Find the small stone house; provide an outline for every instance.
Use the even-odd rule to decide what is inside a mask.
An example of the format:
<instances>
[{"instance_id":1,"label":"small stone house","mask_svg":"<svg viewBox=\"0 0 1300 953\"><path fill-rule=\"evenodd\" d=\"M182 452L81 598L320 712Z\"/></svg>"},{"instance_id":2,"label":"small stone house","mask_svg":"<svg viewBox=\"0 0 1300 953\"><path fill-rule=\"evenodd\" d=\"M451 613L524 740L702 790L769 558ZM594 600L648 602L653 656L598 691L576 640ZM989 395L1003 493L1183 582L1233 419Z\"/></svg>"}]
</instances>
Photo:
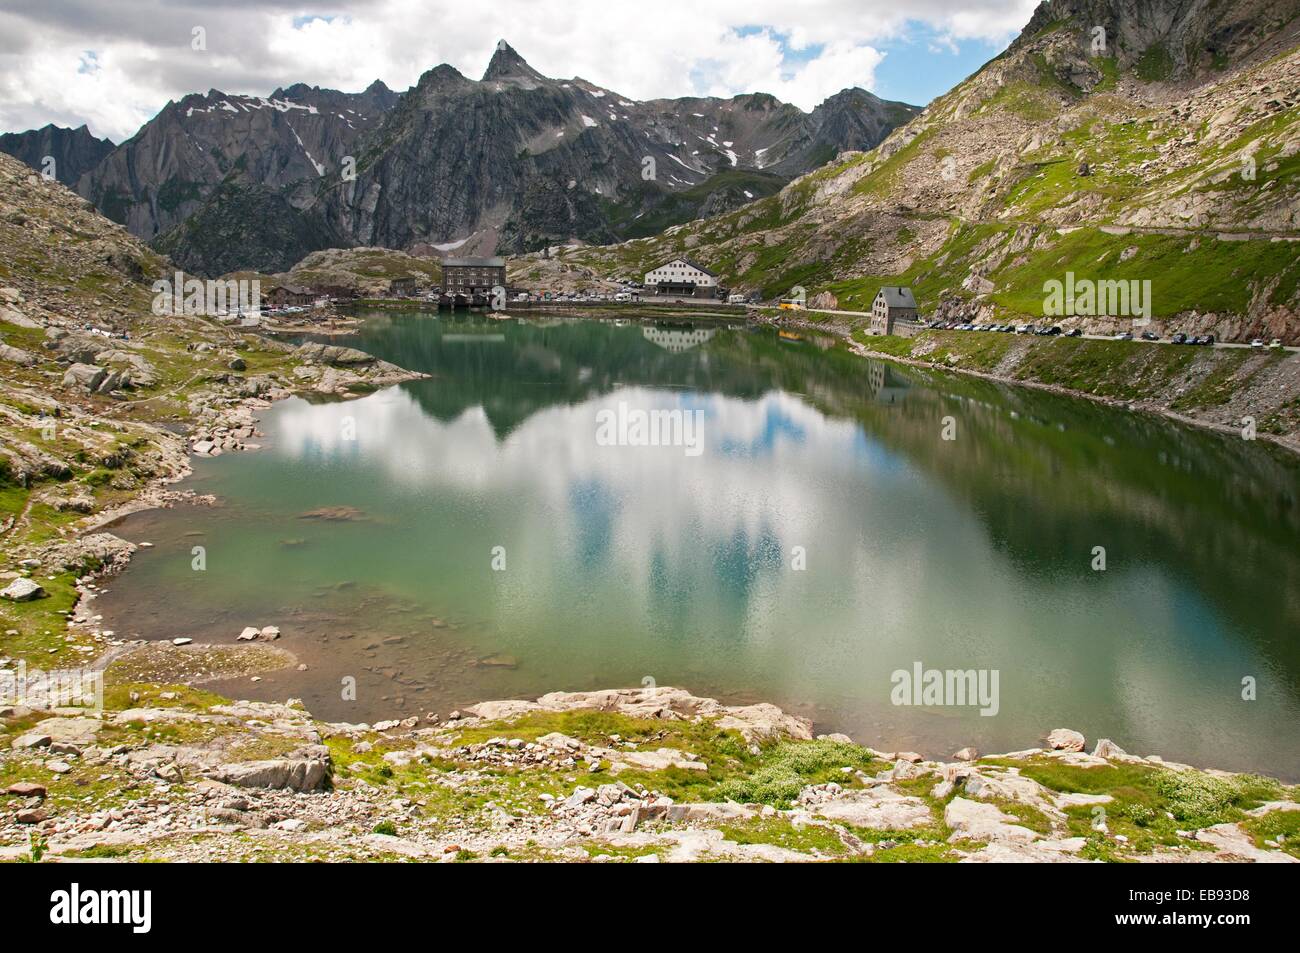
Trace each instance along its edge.
<instances>
[{"instance_id":1,"label":"small stone house","mask_svg":"<svg viewBox=\"0 0 1300 953\"><path fill-rule=\"evenodd\" d=\"M913 333L918 323L918 308L911 287L885 286L880 288L872 304L871 314L870 333L881 335L901 334L908 336Z\"/></svg>"},{"instance_id":2,"label":"small stone house","mask_svg":"<svg viewBox=\"0 0 1300 953\"><path fill-rule=\"evenodd\" d=\"M277 310L287 307L308 307L312 305L316 297L312 289L303 286L291 284L274 285L264 299L270 307Z\"/></svg>"}]
</instances>

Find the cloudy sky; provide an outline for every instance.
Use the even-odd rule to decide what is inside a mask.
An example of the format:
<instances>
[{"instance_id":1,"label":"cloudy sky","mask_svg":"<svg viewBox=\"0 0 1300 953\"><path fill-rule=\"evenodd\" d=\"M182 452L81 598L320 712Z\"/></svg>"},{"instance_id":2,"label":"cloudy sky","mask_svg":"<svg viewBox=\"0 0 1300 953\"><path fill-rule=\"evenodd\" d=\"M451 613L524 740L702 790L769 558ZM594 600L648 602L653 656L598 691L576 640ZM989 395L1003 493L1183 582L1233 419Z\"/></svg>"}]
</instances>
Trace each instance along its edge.
<instances>
[{"instance_id":1,"label":"cloudy sky","mask_svg":"<svg viewBox=\"0 0 1300 953\"><path fill-rule=\"evenodd\" d=\"M357 92L378 77L397 91L411 87L421 73L443 61L478 79L499 39L504 38L544 75L580 77L638 99L764 91L808 109L842 88L857 85L886 97L924 105L1004 48L1031 15L1037 0L608 0L56 0L0 0L0 131L17 131L46 124L89 125L92 132L121 142L172 99L209 89L261 95L298 81Z\"/></svg>"}]
</instances>

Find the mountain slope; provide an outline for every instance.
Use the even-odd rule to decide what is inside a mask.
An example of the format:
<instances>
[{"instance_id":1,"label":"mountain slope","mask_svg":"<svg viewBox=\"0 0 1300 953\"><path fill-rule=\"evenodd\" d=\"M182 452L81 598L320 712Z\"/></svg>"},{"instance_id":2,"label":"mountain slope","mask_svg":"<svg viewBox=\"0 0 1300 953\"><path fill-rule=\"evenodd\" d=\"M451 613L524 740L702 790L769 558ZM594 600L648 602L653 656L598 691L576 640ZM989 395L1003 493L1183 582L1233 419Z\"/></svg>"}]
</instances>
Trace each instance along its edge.
<instances>
[{"instance_id":1,"label":"mountain slope","mask_svg":"<svg viewBox=\"0 0 1300 953\"><path fill-rule=\"evenodd\" d=\"M98 165L115 148L111 141L93 136L85 125L72 129L49 124L40 129L0 135L0 151L16 158L39 171L43 171L47 157L54 159L54 176L56 180L73 187L82 174Z\"/></svg>"},{"instance_id":2,"label":"mountain slope","mask_svg":"<svg viewBox=\"0 0 1300 953\"><path fill-rule=\"evenodd\" d=\"M799 285L844 309L864 310L882 283L912 284L924 311L941 314L1042 316L1045 281L1065 277L1150 280L1156 325L1217 332L1221 337L1300 337L1296 238L1300 238L1300 119L1296 106L1300 61L1297 3L1078 2L1054 0L1042 5L1012 47L869 152L847 156L788 185L777 195L720 218L692 223L655 239L567 253L566 259L605 274L635 274L673 255L687 253L721 273L726 284L776 297ZM1111 41L1101 55L1092 55L1093 26L1108 22ZM1086 322L1094 331L1130 329L1128 316Z\"/></svg>"}]
</instances>

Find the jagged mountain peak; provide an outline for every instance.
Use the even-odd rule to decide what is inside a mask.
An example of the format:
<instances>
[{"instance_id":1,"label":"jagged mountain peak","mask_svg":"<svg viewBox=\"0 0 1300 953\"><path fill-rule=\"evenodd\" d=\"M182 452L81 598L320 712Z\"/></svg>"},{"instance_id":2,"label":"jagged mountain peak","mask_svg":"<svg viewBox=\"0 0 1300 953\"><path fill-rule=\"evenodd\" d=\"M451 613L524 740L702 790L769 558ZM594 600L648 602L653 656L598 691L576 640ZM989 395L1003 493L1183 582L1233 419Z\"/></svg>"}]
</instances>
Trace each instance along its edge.
<instances>
[{"instance_id":1,"label":"jagged mountain peak","mask_svg":"<svg viewBox=\"0 0 1300 953\"><path fill-rule=\"evenodd\" d=\"M511 47L505 40L500 39L482 78L483 82L497 82L511 80L544 81L548 79L531 67L518 52Z\"/></svg>"}]
</instances>

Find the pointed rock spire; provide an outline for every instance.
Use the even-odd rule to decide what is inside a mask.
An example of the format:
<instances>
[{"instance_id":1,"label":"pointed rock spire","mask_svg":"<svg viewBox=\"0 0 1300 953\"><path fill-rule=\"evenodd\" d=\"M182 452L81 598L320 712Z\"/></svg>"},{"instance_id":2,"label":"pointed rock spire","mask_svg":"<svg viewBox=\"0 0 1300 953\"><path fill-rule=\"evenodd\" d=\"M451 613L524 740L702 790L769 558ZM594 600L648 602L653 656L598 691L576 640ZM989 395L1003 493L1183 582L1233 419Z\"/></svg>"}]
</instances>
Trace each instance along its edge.
<instances>
[{"instance_id":1,"label":"pointed rock spire","mask_svg":"<svg viewBox=\"0 0 1300 953\"><path fill-rule=\"evenodd\" d=\"M537 80L546 79L532 67L502 38L497 44L496 49L481 80L487 81L517 78L527 78Z\"/></svg>"}]
</instances>

